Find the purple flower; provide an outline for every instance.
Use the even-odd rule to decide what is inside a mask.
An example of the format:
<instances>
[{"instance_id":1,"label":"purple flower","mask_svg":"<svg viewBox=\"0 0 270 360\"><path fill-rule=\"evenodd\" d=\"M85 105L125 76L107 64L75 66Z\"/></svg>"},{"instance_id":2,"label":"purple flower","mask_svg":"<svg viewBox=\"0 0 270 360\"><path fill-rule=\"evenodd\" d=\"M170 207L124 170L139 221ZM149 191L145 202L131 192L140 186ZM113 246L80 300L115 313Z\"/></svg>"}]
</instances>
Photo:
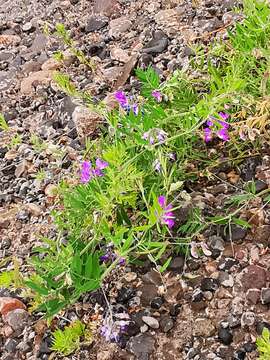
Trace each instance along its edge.
<instances>
[{"instance_id":1,"label":"purple flower","mask_svg":"<svg viewBox=\"0 0 270 360\"><path fill-rule=\"evenodd\" d=\"M106 168L107 166L108 168L108 164L105 160L104 162L103 160L98 158L96 161L96 165L97 169L102 170Z\"/></svg>"},{"instance_id":2,"label":"purple flower","mask_svg":"<svg viewBox=\"0 0 270 360\"><path fill-rule=\"evenodd\" d=\"M154 90L153 92L152 90L152 96L158 101L156 102L161 102L162 100L162 95L158 90Z\"/></svg>"},{"instance_id":3,"label":"purple flower","mask_svg":"<svg viewBox=\"0 0 270 360\"><path fill-rule=\"evenodd\" d=\"M212 139L212 130L209 128L204 128L204 139L206 143L211 141Z\"/></svg>"},{"instance_id":4,"label":"purple flower","mask_svg":"<svg viewBox=\"0 0 270 360\"><path fill-rule=\"evenodd\" d=\"M139 113L139 109L138 104L135 103L132 105L132 109L135 116L138 116Z\"/></svg>"},{"instance_id":5,"label":"purple flower","mask_svg":"<svg viewBox=\"0 0 270 360\"><path fill-rule=\"evenodd\" d=\"M92 176L92 166L91 162L87 161L85 161L82 163L81 174L81 182L84 183L88 183L90 180Z\"/></svg>"},{"instance_id":6,"label":"purple flower","mask_svg":"<svg viewBox=\"0 0 270 360\"><path fill-rule=\"evenodd\" d=\"M122 106L120 107L124 107L128 105L128 100L124 92L122 91L118 91L116 92L115 93L115 98L119 103Z\"/></svg>"},{"instance_id":7,"label":"purple flower","mask_svg":"<svg viewBox=\"0 0 270 360\"><path fill-rule=\"evenodd\" d=\"M161 171L161 164L159 160L157 159L153 162L153 166L154 170L160 173Z\"/></svg>"},{"instance_id":8,"label":"purple flower","mask_svg":"<svg viewBox=\"0 0 270 360\"><path fill-rule=\"evenodd\" d=\"M218 130L216 133L219 138L225 141L229 141L230 140L228 132L229 131L225 128L221 128L223 129Z\"/></svg>"},{"instance_id":9,"label":"purple flower","mask_svg":"<svg viewBox=\"0 0 270 360\"><path fill-rule=\"evenodd\" d=\"M119 260L118 264L121 266L123 266L127 263L126 262L125 258L121 257Z\"/></svg>"},{"instance_id":10,"label":"purple flower","mask_svg":"<svg viewBox=\"0 0 270 360\"><path fill-rule=\"evenodd\" d=\"M166 197L164 196L159 196L158 198L158 202L163 211L162 215L161 216L161 222L162 224L166 224L169 228L170 230L175 224L175 220L174 222L175 217L172 211L171 212L172 206L171 204L167 205L166 204Z\"/></svg>"},{"instance_id":11,"label":"purple flower","mask_svg":"<svg viewBox=\"0 0 270 360\"><path fill-rule=\"evenodd\" d=\"M111 258L111 256L108 252L107 254L100 256L100 261L104 263L107 263Z\"/></svg>"},{"instance_id":12,"label":"purple flower","mask_svg":"<svg viewBox=\"0 0 270 360\"><path fill-rule=\"evenodd\" d=\"M127 328L130 322L130 318L128 314L126 313L118 313L120 314L116 314L113 316L117 319L115 321L112 316L106 316L104 320L103 321L103 325L100 330L101 335L104 336L107 341L115 342L119 342L121 335L127 331Z\"/></svg>"},{"instance_id":13,"label":"purple flower","mask_svg":"<svg viewBox=\"0 0 270 360\"><path fill-rule=\"evenodd\" d=\"M110 325L108 324L102 326L100 331L102 336L106 339L106 341L118 342L119 340L119 332L115 330L112 326L108 326Z\"/></svg>"},{"instance_id":14,"label":"purple flower","mask_svg":"<svg viewBox=\"0 0 270 360\"><path fill-rule=\"evenodd\" d=\"M159 143L163 143L166 139L167 137L167 133L164 131L160 129L157 129L157 138L159 142Z\"/></svg>"},{"instance_id":15,"label":"purple flower","mask_svg":"<svg viewBox=\"0 0 270 360\"><path fill-rule=\"evenodd\" d=\"M164 131L162 129L154 128L148 131L144 133L143 132L142 138L147 141L152 145L156 143L158 144L162 144L167 138L168 134Z\"/></svg>"},{"instance_id":16,"label":"purple flower","mask_svg":"<svg viewBox=\"0 0 270 360\"><path fill-rule=\"evenodd\" d=\"M230 114L224 112L220 112L218 113L221 118L226 121L227 120L229 119L230 115Z\"/></svg>"}]
</instances>

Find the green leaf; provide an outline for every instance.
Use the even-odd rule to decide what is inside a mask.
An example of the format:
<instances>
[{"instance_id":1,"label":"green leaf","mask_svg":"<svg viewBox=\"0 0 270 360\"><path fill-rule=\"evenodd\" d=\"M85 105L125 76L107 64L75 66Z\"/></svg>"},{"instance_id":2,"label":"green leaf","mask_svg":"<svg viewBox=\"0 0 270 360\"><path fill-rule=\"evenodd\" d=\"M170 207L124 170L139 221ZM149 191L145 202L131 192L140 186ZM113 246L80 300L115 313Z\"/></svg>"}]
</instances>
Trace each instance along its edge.
<instances>
[{"instance_id":1,"label":"green leaf","mask_svg":"<svg viewBox=\"0 0 270 360\"><path fill-rule=\"evenodd\" d=\"M45 287L40 286L33 282L28 280L29 281L25 281L25 285L27 286L36 292L41 295L47 296L49 294L48 289L44 288Z\"/></svg>"}]
</instances>

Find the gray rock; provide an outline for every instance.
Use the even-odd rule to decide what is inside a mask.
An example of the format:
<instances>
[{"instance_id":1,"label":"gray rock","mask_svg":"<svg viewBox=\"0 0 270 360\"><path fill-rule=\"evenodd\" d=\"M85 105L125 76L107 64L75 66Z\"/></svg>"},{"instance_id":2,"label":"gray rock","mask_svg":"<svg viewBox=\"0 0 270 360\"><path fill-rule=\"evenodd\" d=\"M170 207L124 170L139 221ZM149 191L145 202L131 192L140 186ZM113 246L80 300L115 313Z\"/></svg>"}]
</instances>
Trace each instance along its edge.
<instances>
[{"instance_id":1,"label":"gray rock","mask_svg":"<svg viewBox=\"0 0 270 360\"><path fill-rule=\"evenodd\" d=\"M262 304L270 304L270 288L262 288L261 293L261 300Z\"/></svg>"},{"instance_id":2,"label":"gray rock","mask_svg":"<svg viewBox=\"0 0 270 360\"><path fill-rule=\"evenodd\" d=\"M142 50L142 52L150 54L157 54L161 53L167 49L168 43L168 39L166 35L163 32L159 31L155 33L153 39L150 40L145 46Z\"/></svg>"},{"instance_id":3,"label":"gray rock","mask_svg":"<svg viewBox=\"0 0 270 360\"><path fill-rule=\"evenodd\" d=\"M221 326L220 327L218 331L218 337L221 342L225 345L229 345L231 344L233 340L233 336L229 329Z\"/></svg>"},{"instance_id":4,"label":"gray rock","mask_svg":"<svg viewBox=\"0 0 270 360\"><path fill-rule=\"evenodd\" d=\"M142 318L143 322L144 322L150 327L154 329L158 329L159 328L159 324L158 320L153 317L149 316L143 316Z\"/></svg>"},{"instance_id":5,"label":"gray rock","mask_svg":"<svg viewBox=\"0 0 270 360\"><path fill-rule=\"evenodd\" d=\"M215 331L215 327L210 319L204 318L197 318L194 323L193 335L196 336L209 337L214 335Z\"/></svg>"},{"instance_id":6,"label":"gray rock","mask_svg":"<svg viewBox=\"0 0 270 360\"><path fill-rule=\"evenodd\" d=\"M209 237L209 242L208 240L210 250L216 250L220 251L220 252L224 250L225 244L224 240L219 236L214 236L216 235Z\"/></svg>"},{"instance_id":7,"label":"gray rock","mask_svg":"<svg viewBox=\"0 0 270 360\"><path fill-rule=\"evenodd\" d=\"M12 353L14 353L16 350L17 345L17 341L15 339L9 338L11 339L7 339L6 344L5 342L4 348L7 352Z\"/></svg>"},{"instance_id":8,"label":"gray rock","mask_svg":"<svg viewBox=\"0 0 270 360\"><path fill-rule=\"evenodd\" d=\"M174 323L173 319L169 316L166 316L166 315L162 317L160 321L160 327L162 331L166 333L172 329L174 325Z\"/></svg>"},{"instance_id":9,"label":"gray rock","mask_svg":"<svg viewBox=\"0 0 270 360\"><path fill-rule=\"evenodd\" d=\"M24 329L27 325L29 321L29 316L28 312L22 309L16 309L9 312L4 316L4 320L8 325L12 327L12 329L16 331L20 331Z\"/></svg>"},{"instance_id":10,"label":"gray rock","mask_svg":"<svg viewBox=\"0 0 270 360\"><path fill-rule=\"evenodd\" d=\"M224 233L222 234L225 241L229 242L230 241L237 241L242 240L246 237L247 233L247 229L245 229L237 225L232 224L230 228L226 228Z\"/></svg>"},{"instance_id":11,"label":"gray rock","mask_svg":"<svg viewBox=\"0 0 270 360\"><path fill-rule=\"evenodd\" d=\"M110 29L109 31L109 35L113 37L116 37L125 32L130 28L132 24L130 20L127 17L123 16L121 17L110 21L109 25Z\"/></svg>"},{"instance_id":12,"label":"gray rock","mask_svg":"<svg viewBox=\"0 0 270 360\"><path fill-rule=\"evenodd\" d=\"M139 334L138 336L131 338L127 344L127 349L133 354L138 357L144 356L144 354L151 354L155 348L155 339L149 334Z\"/></svg>"},{"instance_id":13,"label":"gray rock","mask_svg":"<svg viewBox=\"0 0 270 360\"><path fill-rule=\"evenodd\" d=\"M104 16L94 15L89 18L85 27L85 32L88 33L99 30L106 26L108 23L108 18Z\"/></svg>"},{"instance_id":14,"label":"gray rock","mask_svg":"<svg viewBox=\"0 0 270 360\"><path fill-rule=\"evenodd\" d=\"M243 313L241 317L241 326L243 327L247 326L251 326L254 325L254 324L256 320L255 314L254 313L250 311L247 311Z\"/></svg>"},{"instance_id":15,"label":"gray rock","mask_svg":"<svg viewBox=\"0 0 270 360\"><path fill-rule=\"evenodd\" d=\"M233 287L234 283L234 279L233 279L232 275L229 274L229 273L222 271L219 274L219 278L218 278L221 285L225 287Z\"/></svg>"}]
</instances>

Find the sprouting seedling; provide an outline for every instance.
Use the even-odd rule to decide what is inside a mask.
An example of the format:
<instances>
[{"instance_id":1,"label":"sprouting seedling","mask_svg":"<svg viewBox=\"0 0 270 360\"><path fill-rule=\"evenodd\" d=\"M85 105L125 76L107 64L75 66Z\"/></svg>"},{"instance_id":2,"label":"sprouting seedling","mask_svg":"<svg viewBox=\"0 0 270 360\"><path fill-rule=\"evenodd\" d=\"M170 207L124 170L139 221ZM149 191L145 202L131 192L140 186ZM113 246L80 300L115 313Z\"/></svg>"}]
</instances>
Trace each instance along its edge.
<instances>
[{"instance_id":1,"label":"sprouting seedling","mask_svg":"<svg viewBox=\"0 0 270 360\"><path fill-rule=\"evenodd\" d=\"M5 131L9 130L9 126L6 120L5 119L3 114L1 112L0 114L0 129L4 131Z\"/></svg>"}]
</instances>

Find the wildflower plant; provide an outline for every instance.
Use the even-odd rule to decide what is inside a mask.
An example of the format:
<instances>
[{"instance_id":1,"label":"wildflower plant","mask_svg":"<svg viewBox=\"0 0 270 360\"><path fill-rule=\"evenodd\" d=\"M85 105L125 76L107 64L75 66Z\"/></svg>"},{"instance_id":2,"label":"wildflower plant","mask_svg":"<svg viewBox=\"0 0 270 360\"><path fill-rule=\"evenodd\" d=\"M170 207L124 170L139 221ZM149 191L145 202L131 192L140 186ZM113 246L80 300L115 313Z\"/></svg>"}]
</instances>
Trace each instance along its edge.
<instances>
[{"instance_id":1,"label":"wildflower plant","mask_svg":"<svg viewBox=\"0 0 270 360\"><path fill-rule=\"evenodd\" d=\"M30 276L25 283L40 302L38 309L51 316L79 299L82 294L99 288L106 277L113 269L135 261L146 255L164 270L169 263L163 256L178 250L191 251L194 257L201 253L208 255L209 251L202 243L194 244L195 236L209 224L217 224L236 221L236 212L224 217L211 219L204 223L199 210L194 209L186 223L179 226L177 222L177 210L180 206L180 188L186 180L194 180L216 162L218 155L212 159L208 152L216 140L226 155L237 158L246 144L235 131L241 110L247 108L249 113L256 112L256 105L261 100L269 86L268 81L262 86L270 59L270 29L269 25L270 9L267 2L244 0L245 20L230 29L228 47L216 41L207 52L201 51L191 65L200 75L194 77L194 71L177 71L163 84L157 73L151 68L135 70L141 85L141 92L135 96L121 90L115 92L114 97L118 105L112 111L104 112L104 103L96 105L109 125L102 133L102 140L91 148L91 156L87 153L83 162L78 165L79 169L72 184L63 181L59 186L59 208L54 211L54 217L58 232L58 240L46 240L45 245L37 249L31 263L35 276ZM68 77L57 74L58 81L69 95L77 96L88 101L86 94L80 95ZM102 333L108 339L117 338L113 323L105 323ZM73 46L63 29L59 28L67 45ZM264 59L255 58L254 49L260 49ZM187 235L185 243L179 240L183 235ZM255 105L248 108L249 100Z\"/></svg>"}]
</instances>

